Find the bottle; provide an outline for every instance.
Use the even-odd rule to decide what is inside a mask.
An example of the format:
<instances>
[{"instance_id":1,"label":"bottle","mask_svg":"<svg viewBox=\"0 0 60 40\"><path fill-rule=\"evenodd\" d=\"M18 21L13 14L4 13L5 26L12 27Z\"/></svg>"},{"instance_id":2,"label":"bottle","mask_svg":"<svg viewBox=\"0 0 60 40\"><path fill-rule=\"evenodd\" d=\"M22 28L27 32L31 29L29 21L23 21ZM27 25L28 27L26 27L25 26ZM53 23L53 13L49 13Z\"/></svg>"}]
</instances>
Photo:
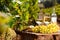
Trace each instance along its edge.
<instances>
[{"instance_id":1,"label":"bottle","mask_svg":"<svg viewBox=\"0 0 60 40\"><path fill-rule=\"evenodd\" d=\"M53 8L53 12L51 16L51 22L53 23L57 23L57 16L55 12L55 8Z\"/></svg>"}]
</instances>

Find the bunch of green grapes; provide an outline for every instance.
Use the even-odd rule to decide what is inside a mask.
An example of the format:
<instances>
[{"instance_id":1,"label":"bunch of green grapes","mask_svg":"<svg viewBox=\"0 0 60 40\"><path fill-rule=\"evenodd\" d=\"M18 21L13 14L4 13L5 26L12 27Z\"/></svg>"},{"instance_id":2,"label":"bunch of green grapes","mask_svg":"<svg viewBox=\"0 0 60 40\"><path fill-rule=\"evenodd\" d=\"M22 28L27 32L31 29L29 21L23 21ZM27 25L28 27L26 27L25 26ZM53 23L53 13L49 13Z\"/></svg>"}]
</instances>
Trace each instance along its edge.
<instances>
[{"instance_id":1,"label":"bunch of green grapes","mask_svg":"<svg viewBox=\"0 0 60 40\"><path fill-rule=\"evenodd\" d=\"M47 26L43 25L39 27L40 31L40 33L47 33Z\"/></svg>"},{"instance_id":2,"label":"bunch of green grapes","mask_svg":"<svg viewBox=\"0 0 60 40\"><path fill-rule=\"evenodd\" d=\"M38 32L43 33L47 33L47 27L44 25L40 25L42 26L36 26L33 28L32 29L33 32Z\"/></svg>"},{"instance_id":3,"label":"bunch of green grapes","mask_svg":"<svg viewBox=\"0 0 60 40\"><path fill-rule=\"evenodd\" d=\"M34 26L36 27L32 28L32 31L35 32L39 32L39 26Z\"/></svg>"},{"instance_id":4,"label":"bunch of green grapes","mask_svg":"<svg viewBox=\"0 0 60 40\"><path fill-rule=\"evenodd\" d=\"M33 32L39 32L44 34L49 33L47 34L54 33L58 32L59 28L59 27L56 23L52 23L50 24L46 25L48 26L45 25L37 26L33 28L32 29Z\"/></svg>"},{"instance_id":5,"label":"bunch of green grapes","mask_svg":"<svg viewBox=\"0 0 60 40\"><path fill-rule=\"evenodd\" d=\"M40 28L40 32L46 34L44 33L49 33L47 34L58 32L59 28L59 27L56 23L52 23L46 26L42 25L43 26L40 26L39 30Z\"/></svg>"},{"instance_id":6,"label":"bunch of green grapes","mask_svg":"<svg viewBox=\"0 0 60 40\"><path fill-rule=\"evenodd\" d=\"M47 28L48 28L48 33L53 33L58 32L59 28L60 27L56 24L54 23L50 23L52 24L49 24Z\"/></svg>"}]
</instances>

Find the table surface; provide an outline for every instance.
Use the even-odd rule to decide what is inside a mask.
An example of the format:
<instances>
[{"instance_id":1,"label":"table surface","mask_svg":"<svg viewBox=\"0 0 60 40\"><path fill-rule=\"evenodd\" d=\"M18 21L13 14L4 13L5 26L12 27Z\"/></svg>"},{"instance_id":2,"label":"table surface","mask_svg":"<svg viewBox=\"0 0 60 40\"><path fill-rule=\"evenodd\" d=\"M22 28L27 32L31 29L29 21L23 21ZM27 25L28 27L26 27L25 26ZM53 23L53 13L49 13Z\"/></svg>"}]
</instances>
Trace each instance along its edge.
<instances>
[{"instance_id":1,"label":"table surface","mask_svg":"<svg viewBox=\"0 0 60 40\"><path fill-rule=\"evenodd\" d=\"M22 33L32 34L35 35L60 35L60 32L57 33L47 34L36 33L32 32L25 32L23 31Z\"/></svg>"}]
</instances>

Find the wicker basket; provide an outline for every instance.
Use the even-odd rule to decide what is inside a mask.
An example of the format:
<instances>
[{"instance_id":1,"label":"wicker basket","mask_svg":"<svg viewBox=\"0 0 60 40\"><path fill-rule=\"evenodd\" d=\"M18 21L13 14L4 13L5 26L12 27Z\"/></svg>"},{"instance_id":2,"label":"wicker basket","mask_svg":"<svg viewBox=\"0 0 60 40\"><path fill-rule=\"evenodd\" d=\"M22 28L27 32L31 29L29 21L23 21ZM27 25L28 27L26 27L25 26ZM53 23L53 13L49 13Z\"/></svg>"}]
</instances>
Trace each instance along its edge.
<instances>
[{"instance_id":1,"label":"wicker basket","mask_svg":"<svg viewBox=\"0 0 60 40\"><path fill-rule=\"evenodd\" d=\"M0 37L0 40L6 40L6 38L4 37ZM16 36L15 38L10 39L12 40L16 40Z\"/></svg>"},{"instance_id":2,"label":"wicker basket","mask_svg":"<svg viewBox=\"0 0 60 40\"><path fill-rule=\"evenodd\" d=\"M20 40L18 38L20 37L15 36L17 37L15 37L10 40ZM6 38L1 36L0 35L0 40L6 40Z\"/></svg>"}]
</instances>

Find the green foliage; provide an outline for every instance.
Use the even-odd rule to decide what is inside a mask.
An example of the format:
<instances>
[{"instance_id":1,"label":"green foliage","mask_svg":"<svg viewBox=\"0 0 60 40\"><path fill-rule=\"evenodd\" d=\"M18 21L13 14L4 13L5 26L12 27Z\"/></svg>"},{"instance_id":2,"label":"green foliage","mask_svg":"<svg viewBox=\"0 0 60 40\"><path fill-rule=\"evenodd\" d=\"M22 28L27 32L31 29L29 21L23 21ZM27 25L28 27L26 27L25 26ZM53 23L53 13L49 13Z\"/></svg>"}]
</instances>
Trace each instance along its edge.
<instances>
[{"instance_id":1,"label":"green foliage","mask_svg":"<svg viewBox=\"0 0 60 40\"><path fill-rule=\"evenodd\" d=\"M53 11L53 8L51 8L53 7L44 9L42 10L46 13L44 14L47 14L51 15Z\"/></svg>"},{"instance_id":2,"label":"green foliage","mask_svg":"<svg viewBox=\"0 0 60 40\"><path fill-rule=\"evenodd\" d=\"M38 4L38 0L28 0L30 1L27 0L23 1L25 0L21 1L23 3L21 4L16 3L14 6L15 11L17 12L20 17L20 24L21 22L20 26L22 26L23 25L24 26L28 24L29 18L33 17L36 21L38 15L39 9ZM21 28L22 27L20 27L20 28ZM23 30L23 27L22 28Z\"/></svg>"},{"instance_id":3,"label":"green foliage","mask_svg":"<svg viewBox=\"0 0 60 40\"><path fill-rule=\"evenodd\" d=\"M57 4L55 7L57 15L60 15L60 4Z\"/></svg>"},{"instance_id":4,"label":"green foliage","mask_svg":"<svg viewBox=\"0 0 60 40\"><path fill-rule=\"evenodd\" d=\"M0 0L0 11L8 12L8 9L5 8L8 8L10 4L12 1L13 0Z\"/></svg>"},{"instance_id":5,"label":"green foliage","mask_svg":"<svg viewBox=\"0 0 60 40\"><path fill-rule=\"evenodd\" d=\"M1 5L0 5L1 7L0 8L1 10L0 11L4 11L4 12L10 12L12 16L11 20L10 20L10 22L8 23L10 25L10 27L13 27L16 26L17 29L17 24L21 30L25 28L23 26L28 25L28 21L30 20L29 18L34 18L36 20L38 16L38 13L40 9L39 9L39 7L38 7L38 0L19 0L19 2L21 2L21 4L20 4L17 2L18 0L16 2L12 2L12 0L2 0L0 2ZM19 15L19 17L15 17L16 15ZM17 22L19 22L19 25L18 24ZM6 8L4 8L4 5ZM7 10L6 8L8 8ZM21 29L21 28L23 28ZM1 8L2 8L2 9ZM9 9L9 10L8 9Z\"/></svg>"},{"instance_id":6,"label":"green foliage","mask_svg":"<svg viewBox=\"0 0 60 40\"><path fill-rule=\"evenodd\" d=\"M60 4L57 4L54 6L56 10L55 11L57 15L60 15ZM53 11L53 7L44 9L42 10L46 13L52 14Z\"/></svg>"}]
</instances>

